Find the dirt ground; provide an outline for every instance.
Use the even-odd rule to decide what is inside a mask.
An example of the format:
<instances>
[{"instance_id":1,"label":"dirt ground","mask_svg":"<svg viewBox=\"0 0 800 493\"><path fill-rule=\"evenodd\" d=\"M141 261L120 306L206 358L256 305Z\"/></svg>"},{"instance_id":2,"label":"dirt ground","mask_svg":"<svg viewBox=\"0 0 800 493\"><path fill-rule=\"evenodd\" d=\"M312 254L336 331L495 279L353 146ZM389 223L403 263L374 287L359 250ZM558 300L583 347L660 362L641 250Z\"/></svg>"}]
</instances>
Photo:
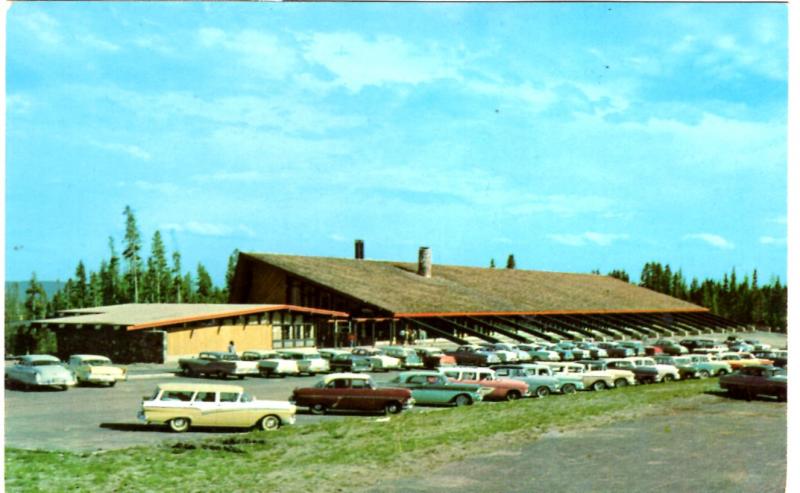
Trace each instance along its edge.
<instances>
[{"instance_id":1,"label":"dirt ground","mask_svg":"<svg viewBox=\"0 0 800 493\"><path fill-rule=\"evenodd\" d=\"M767 398L750 402L730 399L724 394L708 394L685 401L673 408L596 428L550 432L534 442L522 446L496 451L402 478L383 481L365 491L372 493L441 493L450 491L462 493L494 492L527 493L534 491L581 492L725 492L760 493L783 492L786 478L786 405Z\"/></svg>"}]
</instances>

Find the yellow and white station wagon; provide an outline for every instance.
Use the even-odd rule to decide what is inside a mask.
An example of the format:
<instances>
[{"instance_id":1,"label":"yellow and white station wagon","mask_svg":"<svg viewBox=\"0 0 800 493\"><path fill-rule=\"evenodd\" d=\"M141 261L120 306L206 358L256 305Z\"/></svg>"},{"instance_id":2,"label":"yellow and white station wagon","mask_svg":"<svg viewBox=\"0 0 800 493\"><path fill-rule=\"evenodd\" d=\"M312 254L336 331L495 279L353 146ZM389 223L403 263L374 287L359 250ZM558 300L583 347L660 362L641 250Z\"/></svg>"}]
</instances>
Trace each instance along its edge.
<instances>
[{"instance_id":1,"label":"yellow and white station wagon","mask_svg":"<svg viewBox=\"0 0 800 493\"><path fill-rule=\"evenodd\" d=\"M296 406L286 401L257 400L240 386L212 384L163 383L158 385L152 396L144 398L137 418L149 424L167 424L174 432L184 432L191 426L230 427L251 427L256 426L264 430L274 430L283 425L293 424L295 420Z\"/></svg>"}]
</instances>

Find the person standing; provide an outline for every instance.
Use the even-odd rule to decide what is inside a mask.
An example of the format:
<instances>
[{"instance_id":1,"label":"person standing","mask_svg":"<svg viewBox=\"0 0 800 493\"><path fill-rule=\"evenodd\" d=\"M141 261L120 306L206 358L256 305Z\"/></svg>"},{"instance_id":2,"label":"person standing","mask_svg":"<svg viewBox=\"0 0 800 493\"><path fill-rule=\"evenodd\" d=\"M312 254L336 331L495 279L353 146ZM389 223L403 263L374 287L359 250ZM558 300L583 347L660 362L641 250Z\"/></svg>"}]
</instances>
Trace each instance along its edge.
<instances>
[{"instance_id":1,"label":"person standing","mask_svg":"<svg viewBox=\"0 0 800 493\"><path fill-rule=\"evenodd\" d=\"M229 343L228 348L228 352L234 354L236 354L236 349L234 341L231 340Z\"/></svg>"}]
</instances>

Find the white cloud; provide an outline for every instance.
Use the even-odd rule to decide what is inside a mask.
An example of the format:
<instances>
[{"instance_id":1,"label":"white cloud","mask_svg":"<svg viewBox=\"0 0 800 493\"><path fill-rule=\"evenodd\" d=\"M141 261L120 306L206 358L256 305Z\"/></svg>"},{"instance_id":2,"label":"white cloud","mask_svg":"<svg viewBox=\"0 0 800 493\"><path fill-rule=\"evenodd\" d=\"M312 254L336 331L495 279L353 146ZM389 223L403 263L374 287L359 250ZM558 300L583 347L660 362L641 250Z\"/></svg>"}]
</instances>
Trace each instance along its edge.
<instances>
[{"instance_id":1,"label":"white cloud","mask_svg":"<svg viewBox=\"0 0 800 493\"><path fill-rule=\"evenodd\" d=\"M296 68L298 61L295 51L286 43L282 43L277 36L254 30L247 30L231 33L215 28L203 28L198 31L197 36L201 45L206 48L221 48L239 56L239 62L247 67L271 78L281 79L291 72Z\"/></svg>"},{"instance_id":2,"label":"white cloud","mask_svg":"<svg viewBox=\"0 0 800 493\"><path fill-rule=\"evenodd\" d=\"M22 15L18 15L13 19L28 31L43 44L51 46L57 46L61 44L63 40L62 36L59 32L59 23L52 17L41 11L30 11Z\"/></svg>"},{"instance_id":3,"label":"white cloud","mask_svg":"<svg viewBox=\"0 0 800 493\"><path fill-rule=\"evenodd\" d=\"M717 248L724 249L734 249L734 244L730 242L721 236L715 234L707 233L696 233L684 235L683 240L699 240Z\"/></svg>"},{"instance_id":4,"label":"white cloud","mask_svg":"<svg viewBox=\"0 0 800 493\"><path fill-rule=\"evenodd\" d=\"M768 236L763 236L759 238L759 243L766 245L772 245L781 246L786 245L787 241L785 237L779 238Z\"/></svg>"},{"instance_id":5,"label":"white cloud","mask_svg":"<svg viewBox=\"0 0 800 493\"><path fill-rule=\"evenodd\" d=\"M335 75L337 83L355 92L368 85L382 86L389 83L418 84L446 78L457 78L457 72L449 59L437 53L437 49L432 46L415 46L398 37L382 35L372 39L366 39L359 34L350 32L336 32L332 33L317 33L307 36L299 36L301 42L305 42L304 58L309 62L319 64Z\"/></svg>"},{"instance_id":6,"label":"white cloud","mask_svg":"<svg viewBox=\"0 0 800 493\"><path fill-rule=\"evenodd\" d=\"M79 36L78 40L88 47L103 51L114 52L119 51L120 49L119 45L115 44L103 39L97 37L91 34L86 34Z\"/></svg>"},{"instance_id":7,"label":"white cloud","mask_svg":"<svg viewBox=\"0 0 800 493\"><path fill-rule=\"evenodd\" d=\"M151 154L137 145L133 145L112 143L106 143L93 140L89 142L92 146L102 149L125 154L134 158L147 161L151 159Z\"/></svg>"},{"instance_id":8,"label":"white cloud","mask_svg":"<svg viewBox=\"0 0 800 493\"><path fill-rule=\"evenodd\" d=\"M787 216L785 215L780 215L768 219L767 222L778 224L786 225L787 223Z\"/></svg>"},{"instance_id":9,"label":"white cloud","mask_svg":"<svg viewBox=\"0 0 800 493\"><path fill-rule=\"evenodd\" d=\"M615 234L592 232L587 232L579 234L548 234L547 237L555 242L570 246L584 246L588 244L592 244L600 246L608 246L616 241L628 239L630 235L624 234Z\"/></svg>"},{"instance_id":10,"label":"white cloud","mask_svg":"<svg viewBox=\"0 0 800 493\"><path fill-rule=\"evenodd\" d=\"M183 224L171 223L161 225L160 229L168 231L184 232L201 236L225 237L230 236L238 236L242 235L252 238L256 236L255 231L251 228L243 224L233 225L207 223L195 221L189 221Z\"/></svg>"},{"instance_id":11,"label":"white cloud","mask_svg":"<svg viewBox=\"0 0 800 493\"><path fill-rule=\"evenodd\" d=\"M33 106L33 99L29 95L17 93L9 93L6 98L6 108L9 113L21 114L25 114L29 113Z\"/></svg>"}]
</instances>

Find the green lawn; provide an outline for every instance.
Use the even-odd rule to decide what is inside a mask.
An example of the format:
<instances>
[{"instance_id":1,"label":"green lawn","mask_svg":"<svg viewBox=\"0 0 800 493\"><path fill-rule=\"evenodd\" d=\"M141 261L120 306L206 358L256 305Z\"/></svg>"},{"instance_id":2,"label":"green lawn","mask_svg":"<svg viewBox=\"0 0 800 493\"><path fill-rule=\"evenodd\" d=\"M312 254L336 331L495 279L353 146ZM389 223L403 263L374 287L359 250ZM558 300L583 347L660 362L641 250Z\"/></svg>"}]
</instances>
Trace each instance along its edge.
<instances>
[{"instance_id":1,"label":"green lawn","mask_svg":"<svg viewBox=\"0 0 800 493\"><path fill-rule=\"evenodd\" d=\"M571 396L554 395L543 399L528 399L507 403L484 403L457 409L428 409L420 413L404 413L387 421L382 417L356 417L322 423L284 428L276 432L255 432L202 440L173 441L159 446L137 447L100 453L78 453L6 449L6 490L23 492L102 491L258 491L303 492L348 491L358 486L369 485L373 480L397 477L487 450L497 450L535 439L547 430L597 424L634 415L654 409L679 406L682 400L719 388L714 379L632 387L602 392L584 392Z\"/></svg>"}]
</instances>

